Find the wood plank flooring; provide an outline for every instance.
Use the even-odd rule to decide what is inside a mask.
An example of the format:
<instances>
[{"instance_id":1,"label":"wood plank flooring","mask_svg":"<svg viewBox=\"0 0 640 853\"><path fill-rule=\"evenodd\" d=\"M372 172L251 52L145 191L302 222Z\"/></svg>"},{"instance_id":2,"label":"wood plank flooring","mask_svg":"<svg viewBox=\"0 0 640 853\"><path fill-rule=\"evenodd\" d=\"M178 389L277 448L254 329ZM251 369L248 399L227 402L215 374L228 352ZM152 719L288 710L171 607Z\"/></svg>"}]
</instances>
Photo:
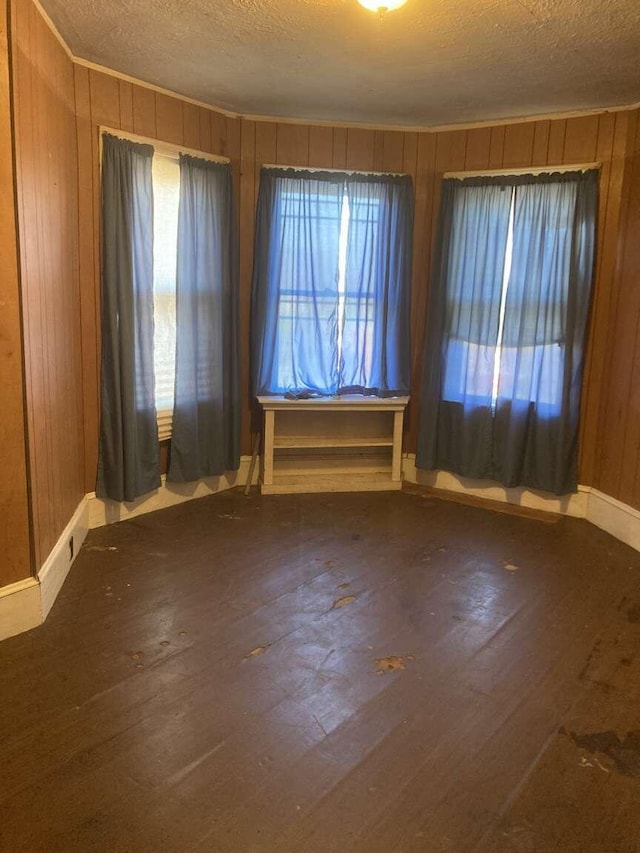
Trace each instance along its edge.
<instances>
[{"instance_id":1,"label":"wood plank flooring","mask_svg":"<svg viewBox=\"0 0 640 853\"><path fill-rule=\"evenodd\" d=\"M0 849L3 853L75 851L230 853L522 853L638 853L640 849L640 555L585 522L566 518L543 521L440 500L426 492L245 497L235 490L91 532L44 627L0 644Z\"/></svg>"}]
</instances>

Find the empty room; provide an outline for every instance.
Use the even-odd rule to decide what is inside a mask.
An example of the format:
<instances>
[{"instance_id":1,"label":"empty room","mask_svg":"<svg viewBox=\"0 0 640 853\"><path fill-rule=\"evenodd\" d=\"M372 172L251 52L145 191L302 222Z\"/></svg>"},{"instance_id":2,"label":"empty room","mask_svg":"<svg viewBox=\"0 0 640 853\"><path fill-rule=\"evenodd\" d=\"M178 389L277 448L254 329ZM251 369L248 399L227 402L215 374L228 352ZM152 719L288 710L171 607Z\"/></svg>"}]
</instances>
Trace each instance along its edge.
<instances>
[{"instance_id":1,"label":"empty room","mask_svg":"<svg viewBox=\"0 0 640 853\"><path fill-rule=\"evenodd\" d=\"M0 488L0 852L21 853L640 853L640 12L636 0L190 0L0 0L0 249L0 440L3 472Z\"/></svg>"}]
</instances>

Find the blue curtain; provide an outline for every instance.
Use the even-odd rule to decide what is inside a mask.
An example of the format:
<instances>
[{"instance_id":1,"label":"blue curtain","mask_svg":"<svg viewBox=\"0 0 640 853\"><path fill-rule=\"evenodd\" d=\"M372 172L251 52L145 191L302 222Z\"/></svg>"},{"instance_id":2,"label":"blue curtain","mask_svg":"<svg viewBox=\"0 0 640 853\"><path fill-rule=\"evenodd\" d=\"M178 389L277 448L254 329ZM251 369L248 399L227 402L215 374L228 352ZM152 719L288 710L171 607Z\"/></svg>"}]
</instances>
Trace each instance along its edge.
<instances>
[{"instance_id":1,"label":"blue curtain","mask_svg":"<svg viewBox=\"0 0 640 853\"><path fill-rule=\"evenodd\" d=\"M252 306L252 382L256 394L331 395L344 392L387 395L406 393L409 386L409 313L412 223L412 190L408 176L357 176L338 173L263 168L257 209Z\"/></svg>"},{"instance_id":2,"label":"blue curtain","mask_svg":"<svg viewBox=\"0 0 640 853\"><path fill-rule=\"evenodd\" d=\"M160 486L160 464L154 389L153 345L153 227L152 148L105 134L103 138L102 179L102 323L101 416L96 493L98 497L129 501Z\"/></svg>"},{"instance_id":3,"label":"blue curtain","mask_svg":"<svg viewBox=\"0 0 640 853\"><path fill-rule=\"evenodd\" d=\"M468 477L496 479L508 486L522 485L562 494L575 490L577 483L577 441L583 356L594 256L598 174L594 171L443 181L438 247L429 306L416 463L421 468L442 468Z\"/></svg>"},{"instance_id":4,"label":"blue curtain","mask_svg":"<svg viewBox=\"0 0 640 853\"><path fill-rule=\"evenodd\" d=\"M493 422L491 405L494 363L499 330L500 300L508 234L511 194L506 186L482 178L465 181L444 180L442 184L439 221L430 297L422 385L416 464L422 468L441 468L475 478L486 476L491 467Z\"/></svg>"},{"instance_id":5,"label":"blue curtain","mask_svg":"<svg viewBox=\"0 0 640 853\"><path fill-rule=\"evenodd\" d=\"M346 261L346 296L342 318L342 330L339 372L339 392L374 394L381 396L392 396L408 392L410 385L410 297L413 215L412 185L409 176L378 176L350 175L345 182L349 209Z\"/></svg>"},{"instance_id":6,"label":"blue curtain","mask_svg":"<svg viewBox=\"0 0 640 853\"><path fill-rule=\"evenodd\" d=\"M180 154L180 192L178 230L176 291L176 377L171 449L167 479L173 481L190 481L236 469L239 465L240 398L239 381L237 237L234 211L231 166Z\"/></svg>"},{"instance_id":7,"label":"blue curtain","mask_svg":"<svg viewBox=\"0 0 640 853\"><path fill-rule=\"evenodd\" d=\"M333 173L311 173L288 170L262 169L256 223L252 308L252 363L255 394L311 393L332 395L337 388L338 368L336 347L338 315L338 271L340 234L345 178Z\"/></svg>"}]
</instances>

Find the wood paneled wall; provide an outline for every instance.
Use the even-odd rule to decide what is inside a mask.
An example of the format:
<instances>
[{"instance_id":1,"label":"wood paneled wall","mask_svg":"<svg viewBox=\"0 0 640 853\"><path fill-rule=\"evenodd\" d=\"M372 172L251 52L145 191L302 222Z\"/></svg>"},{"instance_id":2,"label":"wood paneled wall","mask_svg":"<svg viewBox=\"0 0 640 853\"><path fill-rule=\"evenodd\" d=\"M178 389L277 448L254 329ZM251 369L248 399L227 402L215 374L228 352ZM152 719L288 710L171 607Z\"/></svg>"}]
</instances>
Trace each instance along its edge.
<instances>
[{"instance_id":1,"label":"wood paneled wall","mask_svg":"<svg viewBox=\"0 0 640 853\"><path fill-rule=\"evenodd\" d=\"M640 471L638 467L640 376L640 290L637 286L638 182L638 113L629 111L438 132L408 132L236 119L69 61L48 31L30 2L16 3L17 130L29 421L35 528L39 558L45 556L83 494L94 489L98 445L100 338L100 256L99 127L103 125L231 158L234 173L241 243L240 278L243 407L242 452L250 453L251 403L249 388L249 316L255 207L262 163L354 169L400 171L413 175L416 197L412 293L412 402L406 424L405 451L415 451L419 388L430 269L441 177L445 171L564 165L597 161L602 164L597 268L584 387L580 451L580 480L640 508Z\"/></svg>"},{"instance_id":2,"label":"wood paneled wall","mask_svg":"<svg viewBox=\"0 0 640 853\"><path fill-rule=\"evenodd\" d=\"M80 271L82 283L83 350L85 399L85 486L93 489L97 454L99 367L99 195L98 130L100 124L230 157L236 181L241 249L240 266L243 411L242 424L242 453L250 453L251 406L248 363L249 317L255 207L262 163L351 169L401 171L413 175L416 201L412 293L412 401L406 422L405 451L415 451L419 389L431 257L436 225L440 181L445 171L559 165L602 162L597 269L584 388L581 436L580 483L593 484L599 467L601 393L610 336L609 317L617 286L616 265L621 204L632 115L630 111L431 133L410 132L253 121L228 117L85 67L75 66L80 188Z\"/></svg>"},{"instance_id":3,"label":"wood paneled wall","mask_svg":"<svg viewBox=\"0 0 640 853\"><path fill-rule=\"evenodd\" d=\"M14 113L25 362L30 481L31 485L35 570L40 568L66 526L85 492L83 477L82 363L78 262L78 203L73 64L31 2L12 3L12 61L14 80Z\"/></svg>"},{"instance_id":4,"label":"wood paneled wall","mask_svg":"<svg viewBox=\"0 0 640 853\"><path fill-rule=\"evenodd\" d=\"M2 476L0 480L0 587L28 577L31 571L26 455L24 432L23 374L17 239L15 223L14 171L11 138L9 57L7 23L7 0L0 0L0 346L0 447L2 451Z\"/></svg>"},{"instance_id":5,"label":"wood paneled wall","mask_svg":"<svg viewBox=\"0 0 640 853\"><path fill-rule=\"evenodd\" d=\"M601 323L608 323L609 334L603 356L599 431L593 453L596 465L593 483L598 489L636 508L640 508L640 111L626 113L627 153L621 191L620 219L617 236L618 255L608 314L602 313Z\"/></svg>"}]
</instances>

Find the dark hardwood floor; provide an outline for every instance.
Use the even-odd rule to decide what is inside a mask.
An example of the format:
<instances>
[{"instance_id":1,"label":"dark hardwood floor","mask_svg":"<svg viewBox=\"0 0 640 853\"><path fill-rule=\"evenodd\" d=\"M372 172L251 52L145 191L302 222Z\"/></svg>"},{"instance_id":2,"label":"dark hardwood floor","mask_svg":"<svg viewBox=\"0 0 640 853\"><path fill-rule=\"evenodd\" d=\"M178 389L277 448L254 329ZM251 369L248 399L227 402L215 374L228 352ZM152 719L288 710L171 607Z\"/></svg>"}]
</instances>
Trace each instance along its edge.
<instances>
[{"instance_id":1,"label":"dark hardwood floor","mask_svg":"<svg viewBox=\"0 0 640 853\"><path fill-rule=\"evenodd\" d=\"M3 852L60 851L239 853L523 853L638 853L640 849L640 555L585 522L566 518L535 519L452 503L419 493L245 497L235 490L91 532L44 627L0 644L0 848Z\"/></svg>"}]
</instances>

